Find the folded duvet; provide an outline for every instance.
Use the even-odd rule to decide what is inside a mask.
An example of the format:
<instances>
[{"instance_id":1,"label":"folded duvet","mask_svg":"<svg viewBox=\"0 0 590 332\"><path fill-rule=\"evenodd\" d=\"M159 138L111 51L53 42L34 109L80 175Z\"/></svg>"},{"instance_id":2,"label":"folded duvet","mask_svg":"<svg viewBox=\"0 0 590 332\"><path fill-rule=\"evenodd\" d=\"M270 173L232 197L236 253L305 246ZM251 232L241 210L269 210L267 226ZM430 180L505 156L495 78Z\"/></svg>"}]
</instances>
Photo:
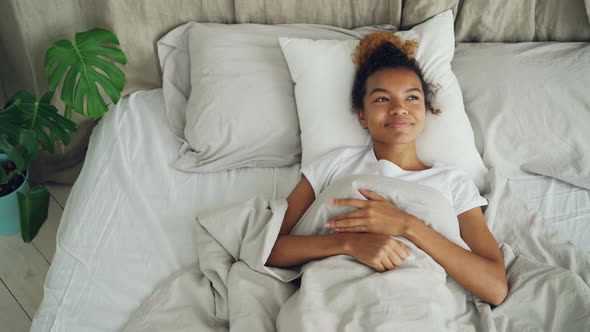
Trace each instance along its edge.
<instances>
[{"instance_id":1,"label":"folded duvet","mask_svg":"<svg viewBox=\"0 0 590 332\"><path fill-rule=\"evenodd\" d=\"M590 259L571 245L550 242L546 229L523 239L522 243L508 243L501 246L508 271L510 293L506 301L495 309L475 298L449 277L441 266L406 239L400 238L413 252L397 269L380 273L346 255L339 255L313 261L291 269L272 268L264 265L277 238L287 206L286 200L269 201L256 197L243 203L198 215L195 225L195 239L199 262L174 274L158 288L130 318L124 331L306 331L457 330L512 331L525 326L554 331L575 331L590 330ZM330 199L338 197L362 198L358 188L373 190L392 201L403 210L416 216L448 239L468 249L460 237L457 219L445 198L435 190L418 184L377 176L355 176L342 179L329 186L315 201L293 230L292 235L324 234L330 232L322 226L331 217L345 212L350 208L333 206ZM519 210L519 206L503 204L511 193L506 186L499 186L486 213L489 223L497 228L496 238L515 240L513 231L530 231L539 225L528 211Z\"/></svg>"}]
</instances>

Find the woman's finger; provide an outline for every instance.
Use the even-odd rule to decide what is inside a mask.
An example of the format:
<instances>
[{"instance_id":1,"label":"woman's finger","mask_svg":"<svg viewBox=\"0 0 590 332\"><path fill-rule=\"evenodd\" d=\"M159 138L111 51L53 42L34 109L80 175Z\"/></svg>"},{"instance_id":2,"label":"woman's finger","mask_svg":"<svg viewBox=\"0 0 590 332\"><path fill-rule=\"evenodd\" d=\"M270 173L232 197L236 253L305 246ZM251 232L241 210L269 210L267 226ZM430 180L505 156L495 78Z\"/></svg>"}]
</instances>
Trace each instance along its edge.
<instances>
[{"instance_id":1,"label":"woman's finger","mask_svg":"<svg viewBox=\"0 0 590 332\"><path fill-rule=\"evenodd\" d=\"M368 224L367 219L363 218L349 218L347 219L331 221L327 222L325 226L327 228L344 228L356 226L365 226Z\"/></svg>"},{"instance_id":2,"label":"woman's finger","mask_svg":"<svg viewBox=\"0 0 590 332\"><path fill-rule=\"evenodd\" d=\"M344 228L336 228L335 231L338 232L342 233L345 232L367 232L369 231L367 226L363 225L359 226L356 226Z\"/></svg>"},{"instance_id":3,"label":"woman's finger","mask_svg":"<svg viewBox=\"0 0 590 332\"><path fill-rule=\"evenodd\" d=\"M402 242L396 241L396 245L393 246L393 250L397 253L398 256L405 260L411 253L409 249Z\"/></svg>"},{"instance_id":4,"label":"woman's finger","mask_svg":"<svg viewBox=\"0 0 590 332\"><path fill-rule=\"evenodd\" d=\"M397 254L397 253L394 252L389 254L387 258L390 262L392 265L391 269L393 269L398 266L400 266L403 261Z\"/></svg>"},{"instance_id":5,"label":"woman's finger","mask_svg":"<svg viewBox=\"0 0 590 332\"><path fill-rule=\"evenodd\" d=\"M369 200L378 201L382 201L387 199L385 198L373 191L372 191L365 189L359 189L359 191L361 194L362 195Z\"/></svg>"},{"instance_id":6,"label":"woman's finger","mask_svg":"<svg viewBox=\"0 0 590 332\"><path fill-rule=\"evenodd\" d=\"M407 256L413 255L412 254L412 253L410 249L409 247L408 249L408 245L407 247L403 242L399 242L398 240L398 242L401 246L402 249L406 252Z\"/></svg>"},{"instance_id":7,"label":"woman's finger","mask_svg":"<svg viewBox=\"0 0 590 332\"><path fill-rule=\"evenodd\" d=\"M381 258L381 262L384 267L387 271L394 269L396 265L392 259L388 256Z\"/></svg>"},{"instance_id":8,"label":"woman's finger","mask_svg":"<svg viewBox=\"0 0 590 332\"><path fill-rule=\"evenodd\" d=\"M338 221L341 220L353 218L357 218L366 217L367 213L366 209L358 209L335 217L329 220L328 222Z\"/></svg>"}]
</instances>

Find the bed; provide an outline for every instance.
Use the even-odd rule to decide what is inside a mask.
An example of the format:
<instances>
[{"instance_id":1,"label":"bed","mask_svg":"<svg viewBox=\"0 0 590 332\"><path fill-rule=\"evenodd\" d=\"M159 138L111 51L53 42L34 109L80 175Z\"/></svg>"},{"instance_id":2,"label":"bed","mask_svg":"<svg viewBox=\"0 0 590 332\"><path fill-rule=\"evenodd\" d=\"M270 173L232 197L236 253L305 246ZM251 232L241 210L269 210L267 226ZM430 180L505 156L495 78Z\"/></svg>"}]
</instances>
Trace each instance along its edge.
<instances>
[{"instance_id":1,"label":"bed","mask_svg":"<svg viewBox=\"0 0 590 332\"><path fill-rule=\"evenodd\" d=\"M179 161L179 151L186 151L187 142L179 140L184 123L192 120L170 116L170 108L198 102L188 98L191 88L181 88L182 80L188 81L186 67L174 67L168 64L163 73L164 88L138 91L126 96L105 115L93 132L83 168L69 196L58 231L55 256L45 283L43 301L34 318L32 331L115 331L125 327L132 331L151 326L152 330L166 330L147 321L130 327L139 314L163 315L161 321L168 321L175 315L167 310L175 306L159 301L160 309L153 302L160 289L165 289L181 276L194 274L198 253L194 236L194 220L200 213L245 201L257 195L267 200L281 199L287 196L300 178L301 160L279 161L290 165L277 166L256 160L228 169L214 165L213 169L186 169L194 156ZM571 56L578 60L578 67L568 67L583 74L590 70L590 48L587 43L535 43L511 45L459 43L456 48L452 66L462 90L467 115L472 126L477 149L488 169L483 190L490 203L485 216L502 223L513 212L520 217L512 224L489 224L500 243L509 244L502 249L506 260L524 270L541 271L538 275L514 272L509 282L520 286L524 281L535 279L541 302L546 303L561 286L565 294L576 291L581 298L558 296L552 304L535 307L531 289L524 289L513 298L504 309L501 305L493 311L480 302L474 301L457 320L468 330L492 330L512 331L534 320L534 314L560 311L553 317L538 317L537 330L556 330L563 326L590 327L590 318L587 313L572 310L568 316L560 310L571 301L581 310L590 305L590 298L583 298L590 290L590 193L588 168L583 165L590 151L579 147L587 136L575 123L587 119L575 111L590 106L577 90L559 91L555 98L572 95L570 120L559 132L556 139L569 135L575 138L566 144L582 157L577 172L560 164L539 162L533 157L542 156L537 145L511 151L506 145L496 146L503 131L489 124L505 121L518 101L509 99L493 106L508 111L492 114L480 111L483 104L491 102L504 92L498 87L482 97L481 90L494 72L514 70L514 58L548 54L544 59ZM160 43L160 63L164 65L171 49ZM542 127L534 127L523 136L529 143ZM341 29L325 30L325 39L338 35L343 39ZM211 321L212 330L226 331L228 326ZM358 38L365 30L348 30L345 35ZM190 28L190 24L176 29L171 38ZM486 315L487 326L472 317ZM563 317L579 317L577 322L563 322ZM476 70L483 62L490 65L482 71ZM187 97L171 101L170 94ZM187 53L177 52L174 56L186 58ZM572 54L559 54L570 48ZM491 57L487 60L480 60L484 54ZM511 320L518 315L527 319ZM186 297L198 296L187 291ZM546 282L548 291L540 288ZM568 279L564 284L554 282Z\"/></svg>"},{"instance_id":2,"label":"bed","mask_svg":"<svg viewBox=\"0 0 590 332\"><path fill-rule=\"evenodd\" d=\"M55 259L46 282L43 302L35 318L33 331L83 330L90 331L116 330L126 323L129 316L153 290L173 273L183 267L190 266L196 257L191 232L193 219L197 211L247 199L256 194L262 194L269 198L285 197L299 179L299 166L264 169L247 169L211 174L186 174L170 168L180 143L175 140L171 129L159 125L165 120L162 89L134 93L123 100L116 111L109 113L93 133L91 150L79 181L74 185L59 229ZM556 224L562 238L571 241L589 254L588 241L589 191L547 177L531 175L510 180L516 191L521 194L529 209L538 212L547 223ZM135 169L132 182L130 174L133 165L145 165ZM181 197L191 197L190 204L185 204ZM236 189L228 192L225 188L231 187ZM87 197L76 202L76 197ZM85 220L81 224L74 220Z\"/></svg>"}]
</instances>

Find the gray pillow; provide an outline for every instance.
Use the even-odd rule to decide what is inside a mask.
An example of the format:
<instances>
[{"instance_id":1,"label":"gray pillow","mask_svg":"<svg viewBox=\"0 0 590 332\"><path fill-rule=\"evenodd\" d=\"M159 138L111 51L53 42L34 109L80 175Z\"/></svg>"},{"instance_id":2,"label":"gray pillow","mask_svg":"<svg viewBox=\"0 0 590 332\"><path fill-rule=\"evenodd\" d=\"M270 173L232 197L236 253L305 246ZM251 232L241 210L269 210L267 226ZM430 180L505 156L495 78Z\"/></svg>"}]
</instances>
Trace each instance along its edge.
<instances>
[{"instance_id":1,"label":"gray pillow","mask_svg":"<svg viewBox=\"0 0 590 332\"><path fill-rule=\"evenodd\" d=\"M480 43L476 44L458 44L452 66L461 86L466 110L473 127L477 146L486 166L494 168L509 177L521 176L529 172L552 177L590 190L590 95L587 90L590 85L590 43L530 43L510 44Z\"/></svg>"},{"instance_id":2,"label":"gray pillow","mask_svg":"<svg viewBox=\"0 0 590 332\"><path fill-rule=\"evenodd\" d=\"M305 24L268 25L250 24L225 25L212 23L202 24L193 22L183 25L172 31L158 42L158 49L163 71L163 82L164 96L168 118L176 135L183 143L175 166L182 171L203 172L222 171L242 167L277 167L290 165L300 162L301 151L300 134L291 76L277 39L282 36L321 39L345 39L358 38L378 28L367 27L350 30L321 25Z\"/></svg>"}]
</instances>

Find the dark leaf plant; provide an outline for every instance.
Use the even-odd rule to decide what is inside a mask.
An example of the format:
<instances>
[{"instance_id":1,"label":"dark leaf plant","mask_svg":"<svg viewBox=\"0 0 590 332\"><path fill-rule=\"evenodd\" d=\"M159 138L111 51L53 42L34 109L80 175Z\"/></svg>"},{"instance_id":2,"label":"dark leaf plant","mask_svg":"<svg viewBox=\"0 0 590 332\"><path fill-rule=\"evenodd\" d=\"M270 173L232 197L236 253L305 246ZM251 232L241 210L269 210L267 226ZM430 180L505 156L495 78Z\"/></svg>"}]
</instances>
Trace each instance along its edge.
<instances>
[{"instance_id":1,"label":"dark leaf plant","mask_svg":"<svg viewBox=\"0 0 590 332\"><path fill-rule=\"evenodd\" d=\"M71 140L70 134L76 130L76 125L71 119L72 111L98 119L109 110L100 90L99 86L112 102L118 102L126 81L124 73L114 63L126 65L126 57L123 51L116 46L120 44L114 33L101 29L93 29L88 31L77 33L75 37L75 43L62 39L48 49L45 59L45 70L51 91L47 92L38 101L32 92L24 90L15 93L0 112L0 153L4 153L15 166L11 171L7 171L0 164L0 186L4 185L18 175L25 176L31 161L36 160L43 149L53 154L57 144L69 144ZM49 200L49 194L46 188L42 186L30 187L27 181L25 193L17 193L20 213L21 235L25 242L30 242L36 235L47 217ZM61 84L61 99L65 105L64 116L58 110L52 103L53 94Z\"/></svg>"}]
</instances>

